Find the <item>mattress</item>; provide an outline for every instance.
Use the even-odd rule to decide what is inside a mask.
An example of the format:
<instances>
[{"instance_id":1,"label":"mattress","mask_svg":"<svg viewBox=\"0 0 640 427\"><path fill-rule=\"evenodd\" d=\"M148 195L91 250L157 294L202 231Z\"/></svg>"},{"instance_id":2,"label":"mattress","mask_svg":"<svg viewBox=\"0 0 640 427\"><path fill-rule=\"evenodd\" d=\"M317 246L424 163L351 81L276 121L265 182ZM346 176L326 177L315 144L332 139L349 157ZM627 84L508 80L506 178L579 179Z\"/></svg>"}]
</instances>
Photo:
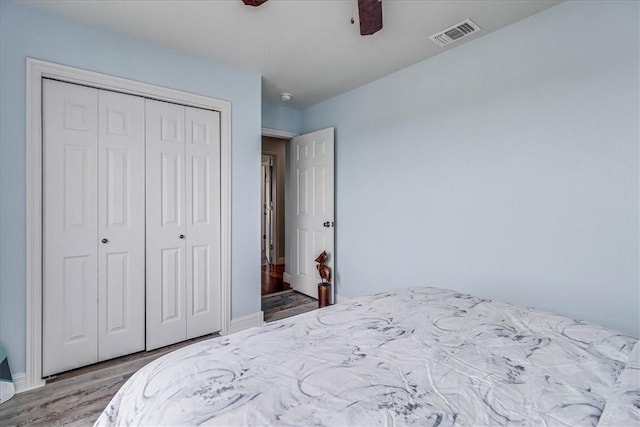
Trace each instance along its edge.
<instances>
[{"instance_id":1,"label":"mattress","mask_svg":"<svg viewBox=\"0 0 640 427\"><path fill-rule=\"evenodd\" d=\"M556 315L442 289L425 287L401 289L353 300L227 336L197 343L165 355L141 369L124 384L96 422L96 426L125 425L266 425L389 426L394 425L447 426L511 425L524 426L596 426L604 414L615 425L629 425L638 414L638 371L626 368L638 339L604 327Z\"/></svg>"}]
</instances>

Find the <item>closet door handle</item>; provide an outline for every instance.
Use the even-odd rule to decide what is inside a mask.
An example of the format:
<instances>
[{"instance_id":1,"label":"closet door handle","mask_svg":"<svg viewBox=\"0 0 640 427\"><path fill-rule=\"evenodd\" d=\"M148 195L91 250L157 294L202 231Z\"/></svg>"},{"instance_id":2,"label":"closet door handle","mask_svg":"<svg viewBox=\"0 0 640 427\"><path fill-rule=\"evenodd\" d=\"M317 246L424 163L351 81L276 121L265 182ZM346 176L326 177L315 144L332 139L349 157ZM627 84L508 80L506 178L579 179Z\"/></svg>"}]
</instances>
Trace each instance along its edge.
<instances>
[{"instance_id":1,"label":"closet door handle","mask_svg":"<svg viewBox=\"0 0 640 427\"><path fill-rule=\"evenodd\" d=\"M184 239L185 238L184 234L180 234L179 237L180 239Z\"/></svg>"},{"instance_id":2,"label":"closet door handle","mask_svg":"<svg viewBox=\"0 0 640 427\"><path fill-rule=\"evenodd\" d=\"M108 243L108 239L104 238L100 241L104 244Z\"/></svg>"}]
</instances>

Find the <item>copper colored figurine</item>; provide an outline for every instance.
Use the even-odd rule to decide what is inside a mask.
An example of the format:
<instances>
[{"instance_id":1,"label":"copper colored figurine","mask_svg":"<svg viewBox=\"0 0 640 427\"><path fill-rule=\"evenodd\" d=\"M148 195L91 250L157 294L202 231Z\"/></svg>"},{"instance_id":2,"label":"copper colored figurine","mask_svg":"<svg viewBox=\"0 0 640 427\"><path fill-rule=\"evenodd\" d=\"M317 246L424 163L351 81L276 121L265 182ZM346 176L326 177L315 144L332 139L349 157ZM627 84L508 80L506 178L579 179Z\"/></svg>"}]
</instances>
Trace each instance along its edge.
<instances>
[{"instance_id":1,"label":"copper colored figurine","mask_svg":"<svg viewBox=\"0 0 640 427\"><path fill-rule=\"evenodd\" d=\"M324 250L314 261L318 263L317 268L320 276L323 281L327 283L331 283L331 269L326 263L328 255Z\"/></svg>"}]
</instances>

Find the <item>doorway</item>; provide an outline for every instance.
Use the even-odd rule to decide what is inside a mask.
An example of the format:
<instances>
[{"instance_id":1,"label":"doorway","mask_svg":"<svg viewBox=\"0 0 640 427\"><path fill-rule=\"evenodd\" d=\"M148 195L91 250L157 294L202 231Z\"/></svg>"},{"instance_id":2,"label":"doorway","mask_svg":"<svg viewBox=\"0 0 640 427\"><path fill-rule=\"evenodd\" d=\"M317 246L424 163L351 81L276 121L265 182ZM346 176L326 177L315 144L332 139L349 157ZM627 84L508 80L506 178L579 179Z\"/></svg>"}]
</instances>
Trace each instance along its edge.
<instances>
[{"instance_id":1,"label":"doorway","mask_svg":"<svg viewBox=\"0 0 640 427\"><path fill-rule=\"evenodd\" d=\"M272 137L262 136L261 186L261 295L267 295L291 289L290 285L282 280L285 268L285 196L287 153L287 146L288 140Z\"/></svg>"},{"instance_id":2,"label":"doorway","mask_svg":"<svg viewBox=\"0 0 640 427\"><path fill-rule=\"evenodd\" d=\"M328 128L302 135L294 135L282 131L263 129L261 170L262 200L261 206L262 272L262 308L266 322L270 310L286 311L288 315L293 315L305 305L304 312L317 307L318 284L320 279L315 259L324 251L329 255L327 265L332 271L334 267L334 128ZM335 302L335 289L331 286L330 301Z\"/></svg>"},{"instance_id":3,"label":"doorway","mask_svg":"<svg viewBox=\"0 0 640 427\"><path fill-rule=\"evenodd\" d=\"M318 305L317 300L294 290L291 285L284 280L286 255L289 250L286 239L286 193L288 186L287 180L288 148L291 138L282 138L263 136L262 141L261 176L261 306L265 322L269 322L292 316L316 309Z\"/></svg>"}]
</instances>

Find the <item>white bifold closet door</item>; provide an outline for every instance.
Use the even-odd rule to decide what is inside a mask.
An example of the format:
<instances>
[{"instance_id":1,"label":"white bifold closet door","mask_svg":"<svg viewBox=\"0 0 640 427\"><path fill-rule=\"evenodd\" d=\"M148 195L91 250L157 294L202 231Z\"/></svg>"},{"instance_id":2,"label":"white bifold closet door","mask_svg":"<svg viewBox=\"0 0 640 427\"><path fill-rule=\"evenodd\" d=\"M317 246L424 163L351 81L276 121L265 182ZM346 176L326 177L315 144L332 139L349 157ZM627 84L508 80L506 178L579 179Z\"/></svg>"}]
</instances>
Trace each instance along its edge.
<instances>
[{"instance_id":1,"label":"white bifold closet door","mask_svg":"<svg viewBox=\"0 0 640 427\"><path fill-rule=\"evenodd\" d=\"M150 100L146 100L146 191L147 211L146 220L147 240L146 263L147 273L146 348L148 350L220 330L220 216L220 126L220 118L217 112Z\"/></svg>"},{"instance_id":2,"label":"white bifold closet door","mask_svg":"<svg viewBox=\"0 0 640 427\"><path fill-rule=\"evenodd\" d=\"M51 80L43 80L43 248L43 375L49 375L144 349L144 248L144 99Z\"/></svg>"},{"instance_id":3,"label":"white bifold closet door","mask_svg":"<svg viewBox=\"0 0 640 427\"><path fill-rule=\"evenodd\" d=\"M98 218L99 222L98 285L98 351L100 361L144 350L145 336L145 194L144 173L145 155L144 98L99 90L98 165Z\"/></svg>"}]
</instances>

